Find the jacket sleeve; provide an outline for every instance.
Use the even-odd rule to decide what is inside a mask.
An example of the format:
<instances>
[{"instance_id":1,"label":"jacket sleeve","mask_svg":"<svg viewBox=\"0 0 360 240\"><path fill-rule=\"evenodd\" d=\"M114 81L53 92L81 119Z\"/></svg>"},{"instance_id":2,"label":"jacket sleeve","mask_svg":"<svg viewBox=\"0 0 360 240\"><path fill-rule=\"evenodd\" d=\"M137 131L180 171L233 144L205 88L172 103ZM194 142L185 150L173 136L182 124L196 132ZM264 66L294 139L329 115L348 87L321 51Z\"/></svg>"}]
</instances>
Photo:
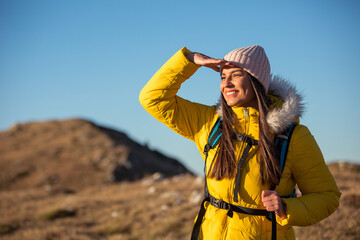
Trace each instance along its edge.
<instances>
[{"instance_id":1,"label":"jacket sleeve","mask_svg":"<svg viewBox=\"0 0 360 240\"><path fill-rule=\"evenodd\" d=\"M288 155L291 159L290 161L293 176L303 196L297 198L281 199L286 204L287 214L287 218L283 220L277 220L281 225L306 226L314 224L331 215L337 208L339 204L340 192L333 177L324 161L322 154L314 138L305 126L299 125L295 129L291 142Z\"/></svg>"},{"instance_id":2,"label":"jacket sleeve","mask_svg":"<svg viewBox=\"0 0 360 240\"><path fill-rule=\"evenodd\" d=\"M196 72L199 66L189 61L185 55L191 52L184 47L176 53L159 69L142 90L139 97L140 102L145 109L155 118L176 132L189 139L195 142L196 134L199 133L204 124L210 121L210 116L214 114L215 108L196 103L191 102L176 95L182 83Z\"/></svg>"}]
</instances>

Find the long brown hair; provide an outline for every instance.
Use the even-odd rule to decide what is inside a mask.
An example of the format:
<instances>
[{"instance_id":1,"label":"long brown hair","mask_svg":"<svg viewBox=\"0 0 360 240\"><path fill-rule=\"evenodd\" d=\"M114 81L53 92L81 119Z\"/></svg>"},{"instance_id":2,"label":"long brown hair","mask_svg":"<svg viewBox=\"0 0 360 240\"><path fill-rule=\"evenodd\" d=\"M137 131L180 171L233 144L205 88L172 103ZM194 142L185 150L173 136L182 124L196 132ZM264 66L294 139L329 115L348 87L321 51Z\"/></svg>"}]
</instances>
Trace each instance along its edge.
<instances>
[{"instance_id":1,"label":"long brown hair","mask_svg":"<svg viewBox=\"0 0 360 240\"><path fill-rule=\"evenodd\" d=\"M259 115L259 152L260 152L258 160L260 167L260 178L262 184L267 184L271 187L276 185L280 175L280 170L279 165L278 154L274 144L274 139L266 119L271 102L267 96L264 88L258 80L250 74L248 74L252 86L255 92L257 100ZM222 108L222 136L219 142L219 147L214 159L210 167L211 171L210 176L218 180L225 178L229 178L235 174L236 174L236 162L233 141L236 136L235 128L233 127L237 119L231 107L226 102L222 94L220 103Z\"/></svg>"}]
</instances>

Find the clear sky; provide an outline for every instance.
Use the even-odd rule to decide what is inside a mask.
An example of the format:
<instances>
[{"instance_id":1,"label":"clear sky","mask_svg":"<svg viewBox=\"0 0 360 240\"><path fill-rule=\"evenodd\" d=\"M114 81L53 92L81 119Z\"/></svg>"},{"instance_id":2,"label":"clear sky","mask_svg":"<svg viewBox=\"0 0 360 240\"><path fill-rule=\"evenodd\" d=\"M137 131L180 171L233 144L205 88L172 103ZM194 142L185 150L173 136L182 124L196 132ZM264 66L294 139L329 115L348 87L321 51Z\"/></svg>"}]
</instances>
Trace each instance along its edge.
<instances>
[{"instance_id":1,"label":"clear sky","mask_svg":"<svg viewBox=\"0 0 360 240\"><path fill-rule=\"evenodd\" d=\"M179 136L152 118L139 104L138 97L140 90L165 61L184 45L193 51L201 52L213 57L220 58L233 49L256 44L264 47L271 63L272 73L281 75L295 84L305 97L306 111L301 122L309 127L322 150L327 162L342 159L360 162L360 128L358 122L360 118L360 76L360 2L355 0L291 1L286 0L272 1L187 1L154 1L64 0L60 1L18 0L0 0L0 130L4 130L16 123L80 117L125 132L133 139L178 159L195 172L201 173L203 164L200 154L192 142ZM180 89L179 95L193 101L211 105L217 103L219 96L219 75L210 69L202 68Z\"/></svg>"}]
</instances>

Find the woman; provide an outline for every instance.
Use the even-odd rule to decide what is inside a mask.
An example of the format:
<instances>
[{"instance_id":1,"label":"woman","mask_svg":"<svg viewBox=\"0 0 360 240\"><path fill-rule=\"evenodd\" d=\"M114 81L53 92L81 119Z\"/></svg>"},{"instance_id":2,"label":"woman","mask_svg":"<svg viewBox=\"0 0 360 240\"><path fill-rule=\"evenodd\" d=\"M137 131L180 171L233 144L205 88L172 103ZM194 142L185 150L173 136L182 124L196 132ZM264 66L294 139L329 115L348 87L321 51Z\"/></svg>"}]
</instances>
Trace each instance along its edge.
<instances>
[{"instance_id":1,"label":"woman","mask_svg":"<svg viewBox=\"0 0 360 240\"><path fill-rule=\"evenodd\" d=\"M263 48L257 45L233 50L222 59L214 59L199 53L195 53L183 48L165 63L141 91L140 102L149 113L179 134L195 142L205 161L206 171L206 181L208 197L204 202L193 232L192 239L272 239L272 223L265 216L242 213L234 210L235 208L275 212L276 216L276 231L277 239L296 239L291 226L306 226L316 223L325 218L335 211L339 204L340 192L325 163L319 147L308 129L300 124L295 127L291 139L284 169L280 170L279 158L274 141L274 137L284 132L293 122L297 122L302 112L301 96L297 94L293 87L279 78L270 76L270 64ZM182 83L193 75L200 66L208 67L220 73L221 79L220 87L221 99L219 106L208 106L188 101L176 95ZM217 120L221 119L222 134L218 145L203 154L204 147L208 142L210 132ZM281 196L289 196L297 184L303 196L296 198L286 198ZM246 138L239 139L240 134Z\"/></svg>"}]
</instances>

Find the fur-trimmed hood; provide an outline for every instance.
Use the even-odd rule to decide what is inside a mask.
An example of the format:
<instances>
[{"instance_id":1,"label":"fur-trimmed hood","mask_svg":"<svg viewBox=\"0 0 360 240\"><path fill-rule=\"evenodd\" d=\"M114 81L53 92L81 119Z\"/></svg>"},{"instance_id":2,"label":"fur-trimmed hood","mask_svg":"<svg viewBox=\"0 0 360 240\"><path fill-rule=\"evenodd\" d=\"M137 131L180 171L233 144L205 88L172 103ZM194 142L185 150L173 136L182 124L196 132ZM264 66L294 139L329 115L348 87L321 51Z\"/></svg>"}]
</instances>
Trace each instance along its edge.
<instances>
[{"instance_id":1,"label":"fur-trimmed hood","mask_svg":"<svg viewBox=\"0 0 360 240\"><path fill-rule=\"evenodd\" d=\"M278 96L284 101L281 107L276 107L270 110L267 116L267 121L272 131L276 134L283 132L291 123L298 120L302 116L304 109L303 96L296 90L295 86L290 83L279 76L275 76L271 75L270 84L268 92L269 95Z\"/></svg>"},{"instance_id":2,"label":"fur-trimmed hood","mask_svg":"<svg viewBox=\"0 0 360 240\"><path fill-rule=\"evenodd\" d=\"M270 84L268 94L277 97L283 100L282 106L278 107L273 107L269 112L267 116L267 121L270 128L273 133L276 134L282 133L285 130L290 126L292 122L297 121L301 116L304 110L303 96L296 90L295 86L290 83L284 79L280 77L275 75L271 75L270 80ZM218 104L217 113L222 116L221 104ZM273 102L273 106L280 105Z\"/></svg>"}]
</instances>

